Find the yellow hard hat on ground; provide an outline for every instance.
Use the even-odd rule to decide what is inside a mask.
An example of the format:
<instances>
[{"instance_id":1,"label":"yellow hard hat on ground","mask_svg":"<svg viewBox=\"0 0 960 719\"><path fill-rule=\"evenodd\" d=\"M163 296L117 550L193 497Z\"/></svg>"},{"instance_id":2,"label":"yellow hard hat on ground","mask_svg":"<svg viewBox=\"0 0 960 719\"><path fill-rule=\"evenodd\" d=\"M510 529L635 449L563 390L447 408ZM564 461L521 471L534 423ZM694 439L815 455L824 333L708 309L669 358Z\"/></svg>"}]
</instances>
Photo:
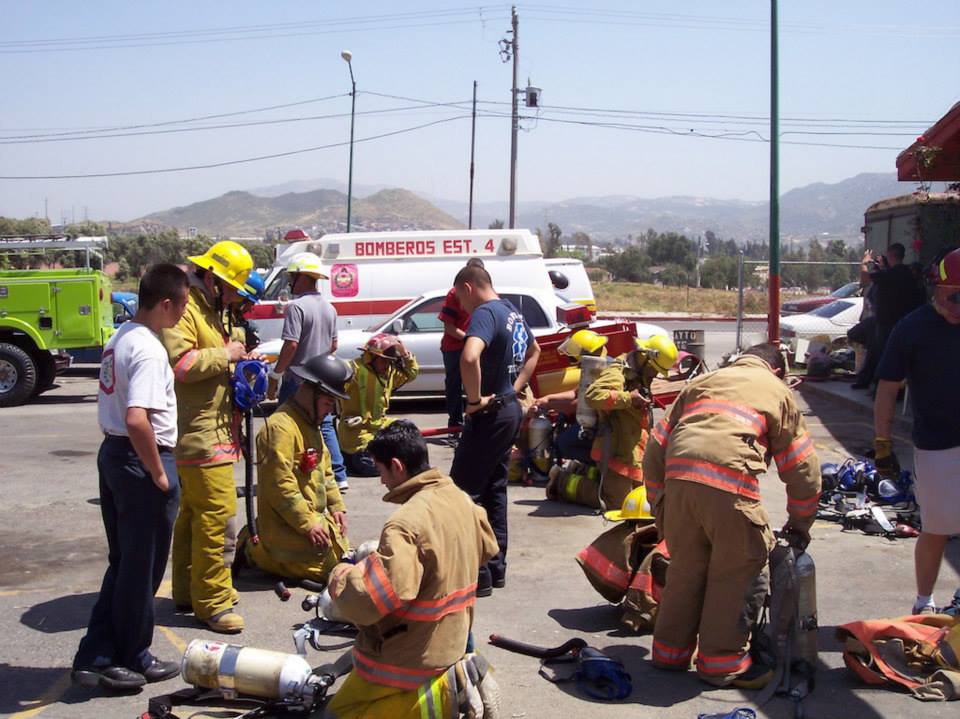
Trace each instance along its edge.
<instances>
[{"instance_id":1,"label":"yellow hard hat on ground","mask_svg":"<svg viewBox=\"0 0 960 719\"><path fill-rule=\"evenodd\" d=\"M583 329L574 333L565 340L557 349L558 352L573 358L578 359L582 354L591 355L599 355L608 342L608 338L592 330Z\"/></svg>"},{"instance_id":2,"label":"yellow hard hat on ground","mask_svg":"<svg viewBox=\"0 0 960 719\"><path fill-rule=\"evenodd\" d=\"M215 276L228 283L237 289L242 290L249 275L253 268L253 261L249 252L242 246L235 241L225 240L213 244L203 255L187 257L189 261L201 268L212 272Z\"/></svg>"},{"instance_id":3,"label":"yellow hard hat on ground","mask_svg":"<svg viewBox=\"0 0 960 719\"><path fill-rule=\"evenodd\" d=\"M604 516L609 520L613 521L636 520L649 520L653 519L647 499L645 487L641 485L629 492L625 498L620 510L612 510L605 512Z\"/></svg>"},{"instance_id":4,"label":"yellow hard hat on ground","mask_svg":"<svg viewBox=\"0 0 960 719\"><path fill-rule=\"evenodd\" d=\"M662 376L667 376L671 367L676 363L679 352L673 341L662 335L655 335L646 339L637 338L635 341L636 349L646 355L648 360Z\"/></svg>"}]
</instances>

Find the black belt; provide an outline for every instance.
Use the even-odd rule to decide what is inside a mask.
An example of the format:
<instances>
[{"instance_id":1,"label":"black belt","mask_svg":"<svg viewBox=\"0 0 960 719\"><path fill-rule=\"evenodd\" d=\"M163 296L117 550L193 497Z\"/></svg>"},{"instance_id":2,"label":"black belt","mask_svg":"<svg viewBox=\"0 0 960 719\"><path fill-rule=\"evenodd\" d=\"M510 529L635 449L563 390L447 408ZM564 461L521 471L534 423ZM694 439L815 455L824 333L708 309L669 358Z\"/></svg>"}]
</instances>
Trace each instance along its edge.
<instances>
[{"instance_id":1,"label":"black belt","mask_svg":"<svg viewBox=\"0 0 960 719\"><path fill-rule=\"evenodd\" d=\"M104 436L105 440L120 441L132 445L130 438L126 435L117 435L104 432ZM157 444L157 447L160 452L173 452L175 448L172 446Z\"/></svg>"}]
</instances>

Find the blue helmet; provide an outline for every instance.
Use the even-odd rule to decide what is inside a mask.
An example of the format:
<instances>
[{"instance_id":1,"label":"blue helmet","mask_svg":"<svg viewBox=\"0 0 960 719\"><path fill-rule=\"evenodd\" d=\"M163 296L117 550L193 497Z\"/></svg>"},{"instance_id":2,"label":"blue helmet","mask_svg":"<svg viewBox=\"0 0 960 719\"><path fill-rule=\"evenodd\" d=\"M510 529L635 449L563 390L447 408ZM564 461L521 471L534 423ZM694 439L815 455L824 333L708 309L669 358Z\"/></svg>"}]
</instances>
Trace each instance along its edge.
<instances>
[{"instance_id":1,"label":"blue helmet","mask_svg":"<svg viewBox=\"0 0 960 719\"><path fill-rule=\"evenodd\" d=\"M251 271L248 276L243 286L238 290L238 294L243 298L256 304L262 299L265 291L265 283L262 275L255 271Z\"/></svg>"}]
</instances>

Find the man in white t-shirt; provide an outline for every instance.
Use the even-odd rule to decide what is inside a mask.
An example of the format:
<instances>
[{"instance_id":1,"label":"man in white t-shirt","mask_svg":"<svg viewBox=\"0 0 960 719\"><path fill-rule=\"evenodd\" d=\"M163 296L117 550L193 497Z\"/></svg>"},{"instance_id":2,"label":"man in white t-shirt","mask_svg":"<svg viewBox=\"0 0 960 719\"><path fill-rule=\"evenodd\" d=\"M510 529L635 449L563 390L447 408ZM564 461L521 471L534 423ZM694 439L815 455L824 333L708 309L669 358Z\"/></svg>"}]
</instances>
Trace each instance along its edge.
<instances>
[{"instance_id":1,"label":"man in white t-shirt","mask_svg":"<svg viewBox=\"0 0 960 719\"><path fill-rule=\"evenodd\" d=\"M179 500L180 488L173 451L177 441L177 406L172 368L157 333L176 324L186 309L189 287L188 275L173 264L157 264L148 269L140 281L138 312L109 340L102 357L98 398L98 421L105 436L98 455L100 505L109 548L108 565L90 621L73 662L72 680L85 686L125 691L178 675L180 663L159 661L150 651L154 628L154 598L165 572Z\"/></svg>"}]
</instances>

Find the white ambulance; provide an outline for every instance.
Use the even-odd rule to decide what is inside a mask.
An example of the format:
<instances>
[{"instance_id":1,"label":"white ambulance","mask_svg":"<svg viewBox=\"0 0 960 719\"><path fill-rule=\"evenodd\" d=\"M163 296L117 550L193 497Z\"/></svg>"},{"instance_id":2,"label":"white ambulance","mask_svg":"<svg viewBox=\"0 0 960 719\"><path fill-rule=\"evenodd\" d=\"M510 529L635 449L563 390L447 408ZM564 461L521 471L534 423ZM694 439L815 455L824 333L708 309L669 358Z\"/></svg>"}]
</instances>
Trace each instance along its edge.
<instances>
[{"instance_id":1,"label":"white ambulance","mask_svg":"<svg viewBox=\"0 0 960 719\"><path fill-rule=\"evenodd\" d=\"M294 254L310 250L320 257L329 279L317 282L319 290L337 308L339 329L366 328L382 322L412 299L429 290L451 287L457 273L471 257L481 257L496 286L513 286L553 293L554 289L537 237L527 230L459 230L333 234L312 241L302 230L288 233L294 240L279 248L277 261L266 279L265 299L246 316L257 322L262 341L278 338L282 328L285 306L290 299L285 268Z\"/></svg>"}]
</instances>

